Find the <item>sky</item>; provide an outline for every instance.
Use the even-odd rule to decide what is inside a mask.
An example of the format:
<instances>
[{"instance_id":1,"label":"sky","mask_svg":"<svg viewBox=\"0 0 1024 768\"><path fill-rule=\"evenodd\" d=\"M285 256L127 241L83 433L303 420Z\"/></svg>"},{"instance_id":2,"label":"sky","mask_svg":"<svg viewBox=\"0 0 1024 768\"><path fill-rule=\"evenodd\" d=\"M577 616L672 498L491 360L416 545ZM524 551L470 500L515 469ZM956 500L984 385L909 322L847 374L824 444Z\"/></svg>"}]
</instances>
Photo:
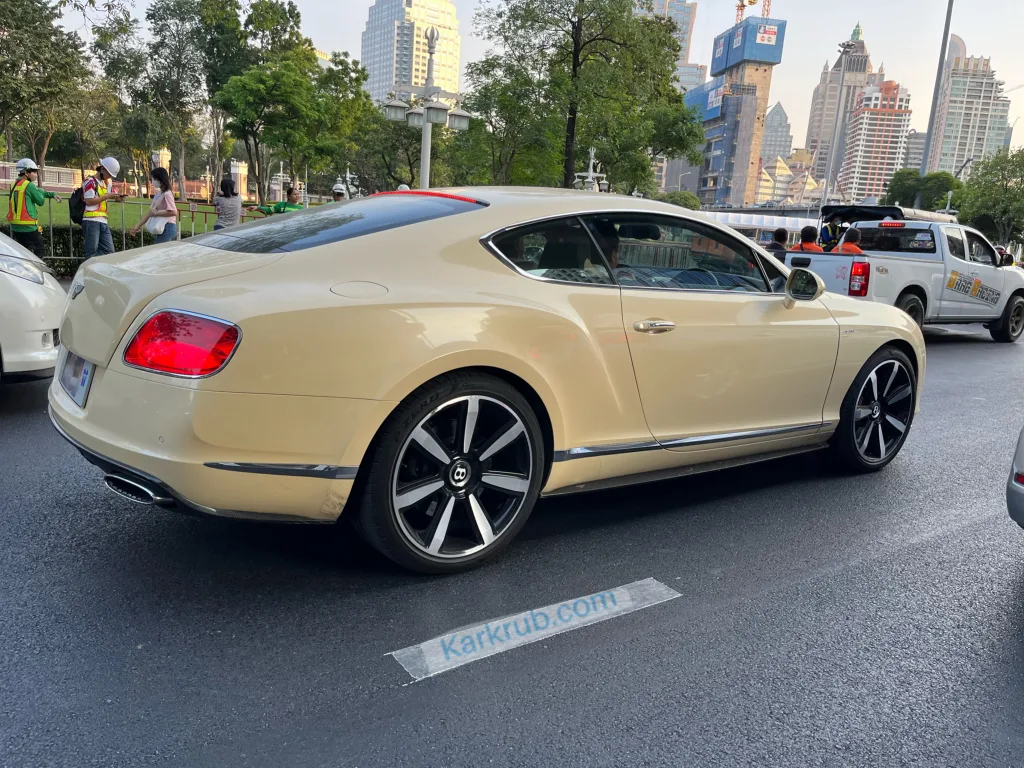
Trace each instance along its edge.
<instances>
[{"instance_id":1,"label":"sky","mask_svg":"<svg viewBox=\"0 0 1024 768\"><path fill-rule=\"evenodd\" d=\"M894 79L911 92L912 127L926 131L947 0L772 0L772 17L788 21L782 63L774 69L770 102L781 101L790 119L795 147L804 146L811 96L825 62L834 63L839 42L847 39L859 21L875 70L884 63L888 79ZM951 30L965 41L969 55L987 56L1007 89L1024 84L1024 3L1019 0L955 0ZM348 52L355 58L359 58L361 36L372 0L295 0L303 16L303 30L319 49ZM691 62L709 64L714 37L735 23L735 0L699 0L690 58ZM462 38L462 67L486 53L487 45L473 35L473 15L479 0L454 0ZM1011 97L1010 124L1024 115L1024 86ZM1024 146L1024 121L1015 129L1013 145ZM760 5L748 10L748 15L761 15Z\"/></svg>"}]
</instances>

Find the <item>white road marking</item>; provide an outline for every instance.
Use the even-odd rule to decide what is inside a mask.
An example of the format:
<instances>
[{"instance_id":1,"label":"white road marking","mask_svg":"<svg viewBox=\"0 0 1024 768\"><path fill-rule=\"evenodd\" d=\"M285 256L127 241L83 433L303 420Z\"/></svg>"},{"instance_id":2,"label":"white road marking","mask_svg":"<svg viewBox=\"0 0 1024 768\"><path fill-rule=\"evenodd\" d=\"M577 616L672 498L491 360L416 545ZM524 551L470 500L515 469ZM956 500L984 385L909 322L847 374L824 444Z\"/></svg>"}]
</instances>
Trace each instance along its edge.
<instances>
[{"instance_id":1,"label":"white road marking","mask_svg":"<svg viewBox=\"0 0 1024 768\"><path fill-rule=\"evenodd\" d=\"M492 655L661 603L679 597L680 593L651 577L608 590L462 628L442 636L387 654L393 656L415 680L421 680Z\"/></svg>"}]
</instances>

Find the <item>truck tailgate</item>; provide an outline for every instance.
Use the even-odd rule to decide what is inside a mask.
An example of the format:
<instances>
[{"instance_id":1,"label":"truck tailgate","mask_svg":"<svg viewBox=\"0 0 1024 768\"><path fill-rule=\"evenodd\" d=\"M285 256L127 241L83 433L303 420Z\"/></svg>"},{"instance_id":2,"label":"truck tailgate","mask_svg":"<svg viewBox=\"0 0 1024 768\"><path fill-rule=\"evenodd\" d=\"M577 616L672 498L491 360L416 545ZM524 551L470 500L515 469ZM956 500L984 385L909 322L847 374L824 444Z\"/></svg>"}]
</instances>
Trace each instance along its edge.
<instances>
[{"instance_id":1,"label":"truck tailgate","mask_svg":"<svg viewBox=\"0 0 1024 768\"><path fill-rule=\"evenodd\" d=\"M855 258L854 254L807 252L787 252L785 262L788 267L799 266L803 263L801 259L810 259L810 264L806 267L818 275L825 283L827 291L833 293L844 294L848 292L850 272L850 267Z\"/></svg>"}]
</instances>

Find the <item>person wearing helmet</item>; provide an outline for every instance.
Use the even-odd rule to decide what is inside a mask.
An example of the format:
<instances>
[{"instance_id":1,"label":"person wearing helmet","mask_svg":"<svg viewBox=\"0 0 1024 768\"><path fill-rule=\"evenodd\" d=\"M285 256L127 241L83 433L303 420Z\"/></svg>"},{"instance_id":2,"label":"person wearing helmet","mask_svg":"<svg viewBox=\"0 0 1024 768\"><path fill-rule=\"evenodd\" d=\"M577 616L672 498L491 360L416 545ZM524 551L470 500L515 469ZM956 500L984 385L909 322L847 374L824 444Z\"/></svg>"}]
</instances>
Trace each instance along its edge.
<instances>
[{"instance_id":1,"label":"person wearing helmet","mask_svg":"<svg viewBox=\"0 0 1024 768\"><path fill-rule=\"evenodd\" d=\"M410 189L409 185L403 183L398 185L397 190L398 191L410 191Z\"/></svg>"},{"instance_id":2,"label":"person wearing helmet","mask_svg":"<svg viewBox=\"0 0 1024 768\"><path fill-rule=\"evenodd\" d=\"M37 187L38 167L34 161L29 158L25 158L18 161L16 165L17 179L10 189L9 198L9 207L7 218L11 226L13 239L41 258L45 255L45 247L38 221L37 206L42 205L46 199L54 199L59 203L62 199L53 192L45 192Z\"/></svg>"},{"instance_id":3,"label":"person wearing helmet","mask_svg":"<svg viewBox=\"0 0 1024 768\"><path fill-rule=\"evenodd\" d=\"M336 183L332 189L332 197L334 202L340 202L346 200L345 193L345 189L344 185L340 183Z\"/></svg>"},{"instance_id":4,"label":"person wearing helmet","mask_svg":"<svg viewBox=\"0 0 1024 768\"><path fill-rule=\"evenodd\" d=\"M86 206L82 222L84 246L84 257L88 259L99 254L114 253L113 239L108 224L107 201L121 201L123 197L112 192L112 181L120 172L119 162L114 157L107 157L102 159L97 167L95 175L86 180L82 187L83 197Z\"/></svg>"}]
</instances>

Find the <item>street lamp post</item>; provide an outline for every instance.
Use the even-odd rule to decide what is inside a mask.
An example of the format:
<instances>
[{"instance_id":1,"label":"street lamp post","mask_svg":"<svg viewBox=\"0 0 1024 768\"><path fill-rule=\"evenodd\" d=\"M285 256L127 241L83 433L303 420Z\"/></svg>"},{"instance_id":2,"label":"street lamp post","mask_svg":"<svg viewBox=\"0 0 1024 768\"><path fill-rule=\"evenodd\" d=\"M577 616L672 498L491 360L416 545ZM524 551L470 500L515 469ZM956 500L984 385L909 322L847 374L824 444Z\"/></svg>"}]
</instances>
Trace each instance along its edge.
<instances>
[{"instance_id":1,"label":"street lamp post","mask_svg":"<svg viewBox=\"0 0 1024 768\"><path fill-rule=\"evenodd\" d=\"M854 41L842 41L840 45L839 53L840 57L840 76L836 108L836 113L833 128L832 138L831 138L824 182L825 186L822 204L827 205L831 185L832 173L835 163L838 140L843 114L844 98L843 89L846 71L846 60L849 53L855 46Z\"/></svg>"},{"instance_id":2,"label":"street lamp post","mask_svg":"<svg viewBox=\"0 0 1024 768\"><path fill-rule=\"evenodd\" d=\"M679 174L677 182L677 191L682 191L682 183L681 179L685 176L692 175L692 171L688 171Z\"/></svg>"},{"instance_id":3,"label":"street lamp post","mask_svg":"<svg viewBox=\"0 0 1024 768\"><path fill-rule=\"evenodd\" d=\"M470 114L458 108L450 110L447 104L439 100L440 97L458 99L458 94L449 93L435 86L433 75L436 46L440 36L436 28L430 27L425 32L428 50L427 75L423 86L419 88L408 85L407 90L422 97L424 105L410 109L408 104L396 99L383 104L383 109L386 119L396 122L406 121L412 128L421 128L422 133L420 167L420 189L428 189L430 185L430 171L432 128L434 124L447 124L452 130L463 131L469 128Z\"/></svg>"}]
</instances>

